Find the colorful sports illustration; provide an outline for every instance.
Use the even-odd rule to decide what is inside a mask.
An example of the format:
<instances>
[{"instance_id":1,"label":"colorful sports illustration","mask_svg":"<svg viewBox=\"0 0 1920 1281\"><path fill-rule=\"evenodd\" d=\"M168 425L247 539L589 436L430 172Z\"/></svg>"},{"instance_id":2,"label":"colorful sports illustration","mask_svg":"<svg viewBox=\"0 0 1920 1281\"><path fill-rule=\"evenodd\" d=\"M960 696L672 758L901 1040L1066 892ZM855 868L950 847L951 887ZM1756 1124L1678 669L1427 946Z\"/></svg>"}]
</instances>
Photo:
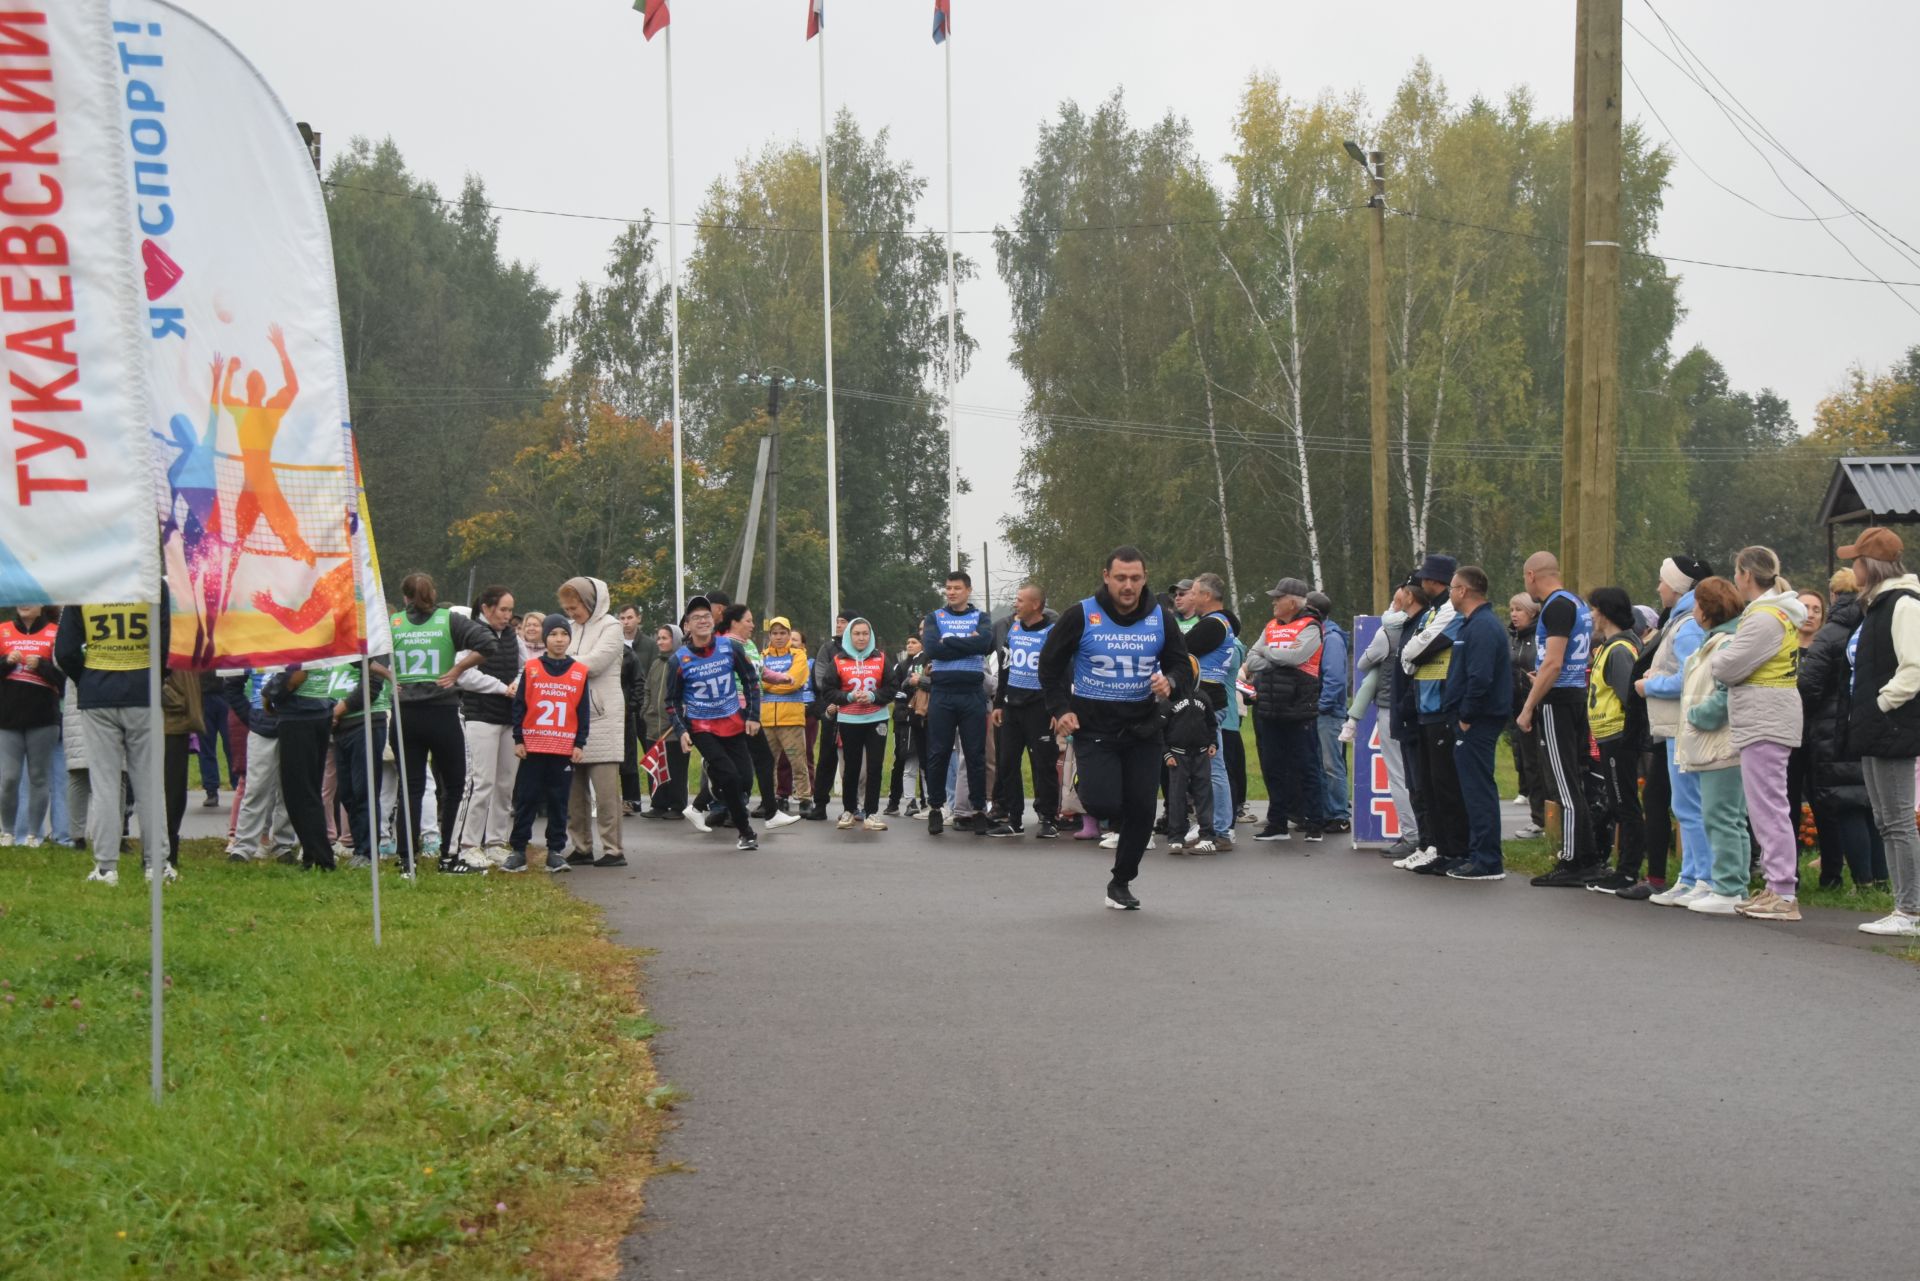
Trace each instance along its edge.
<instances>
[{"instance_id":1,"label":"colorful sports illustration","mask_svg":"<svg viewBox=\"0 0 1920 1281\"><path fill-rule=\"evenodd\" d=\"M316 656L350 651L358 642L350 535L353 495L342 456L325 457L324 444L340 440L338 423L300 423L302 385L293 349L281 324L270 323L263 332L273 360L257 362L230 353L229 340L248 345L243 335L223 335L223 346L201 370L208 379L204 417L198 422L186 413L170 414L166 432L154 431L167 463L161 513L164 560L173 597L175 662L200 668L241 664L265 653L303 652ZM309 459L295 462L285 455L304 448Z\"/></svg>"}]
</instances>

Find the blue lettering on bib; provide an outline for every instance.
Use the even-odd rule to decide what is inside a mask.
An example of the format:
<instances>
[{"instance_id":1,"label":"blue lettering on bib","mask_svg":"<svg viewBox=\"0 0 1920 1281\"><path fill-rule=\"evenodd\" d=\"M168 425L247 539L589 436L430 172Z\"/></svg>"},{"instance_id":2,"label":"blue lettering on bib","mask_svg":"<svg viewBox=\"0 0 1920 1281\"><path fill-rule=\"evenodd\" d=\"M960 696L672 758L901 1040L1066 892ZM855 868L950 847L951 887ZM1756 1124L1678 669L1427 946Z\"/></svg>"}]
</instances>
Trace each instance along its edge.
<instances>
[{"instance_id":1,"label":"blue lettering on bib","mask_svg":"<svg viewBox=\"0 0 1920 1281\"><path fill-rule=\"evenodd\" d=\"M1559 589L1552 593L1542 607L1540 618L1536 625L1536 671L1540 660L1544 660L1548 638L1544 618L1546 608L1555 598L1566 597L1576 608L1576 621L1572 632L1567 638L1562 668L1552 688L1585 688L1588 682L1593 630L1591 611L1585 602L1569 591Z\"/></svg>"},{"instance_id":2,"label":"blue lettering on bib","mask_svg":"<svg viewBox=\"0 0 1920 1281\"><path fill-rule=\"evenodd\" d=\"M933 616L941 638L970 637L977 633L982 616L977 610L964 614L954 614L943 608L934 611ZM934 672L959 671L985 673L986 661L984 654L955 659L934 659L930 666Z\"/></svg>"},{"instance_id":3,"label":"blue lettering on bib","mask_svg":"<svg viewBox=\"0 0 1920 1281\"><path fill-rule=\"evenodd\" d=\"M682 709L685 720L723 720L741 712L741 697L733 664L734 643L727 637L715 637L711 654L704 657L694 654L690 647L684 646L674 655L682 677Z\"/></svg>"},{"instance_id":4,"label":"blue lettering on bib","mask_svg":"<svg viewBox=\"0 0 1920 1281\"><path fill-rule=\"evenodd\" d=\"M1204 683L1226 684L1233 672L1234 638L1230 621L1224 613L1216 612L1205 617L1220 620L1226 633L1223 643L1208 654L1198 655L1199 679Z\"/></svg>"},{"instance_id":5,"label":"blue lettering on bib","mask_svg":"<svg viewBox=\"0 0 1920 1281\"><path fill-rule=\"evenodd\" d=\"M1039 669L1039 657L1053 625L1048 623L1038 629L1028 630L1016 621L1008 633L1008 685L1013 688L1032 691L1040 690Z\"/></svg>"},{"instance_id":6,"label":"blue lettering on bib","mask_svg":"<svg viewBox=\"0 0 1920 1281\"><path fill-rule=\"evenodd\" d=\"M1143 700L1151 696L1150 681L1160 669L1160 655L1165 644L1163 612L1159 606L1152 607L1147 615L1128 627L1115 623L1093 597L1082 602L1085 625L1075 658L1072 692L1075 696L1101 701L1127 702Z\"/></svg>"}]
</instances>

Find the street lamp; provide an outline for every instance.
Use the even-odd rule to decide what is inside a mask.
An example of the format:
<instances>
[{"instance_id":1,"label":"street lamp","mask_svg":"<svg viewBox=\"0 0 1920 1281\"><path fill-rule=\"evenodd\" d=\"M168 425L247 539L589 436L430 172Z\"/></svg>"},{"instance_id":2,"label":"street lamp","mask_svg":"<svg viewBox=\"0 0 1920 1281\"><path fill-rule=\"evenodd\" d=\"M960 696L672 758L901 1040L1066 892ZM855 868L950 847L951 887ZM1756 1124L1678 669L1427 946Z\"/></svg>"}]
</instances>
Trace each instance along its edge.
<instances>
[{"instance_id":1,"label":"street lamp","mask_svg":"<svg viewBox=\"0 0 1920 1281\"><path fill-rule=\"evenodd\" d=\"M1376 606L1383 609L1393 580L1389 570L1388 498L1389 486L1387 447L1388 389L1386 325L1385 233L1386 202L1384 153L1378 149L1364 152L1353 140L1343 140L1344 151L1369 174L1371 191L1368 205L1373 214L1370 243L1370 338L1372 549L1373 596Z\"/></svg>"}]
</instances>

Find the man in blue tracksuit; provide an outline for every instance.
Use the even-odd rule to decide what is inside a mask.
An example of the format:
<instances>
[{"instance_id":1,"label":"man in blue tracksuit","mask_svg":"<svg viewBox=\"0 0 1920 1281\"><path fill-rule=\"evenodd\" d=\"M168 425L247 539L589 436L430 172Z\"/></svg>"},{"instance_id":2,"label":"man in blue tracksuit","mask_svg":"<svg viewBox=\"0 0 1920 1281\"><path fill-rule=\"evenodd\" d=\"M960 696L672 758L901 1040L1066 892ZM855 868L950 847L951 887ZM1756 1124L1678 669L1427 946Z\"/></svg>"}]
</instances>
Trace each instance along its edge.
<instances>
[{"instance_id":1,"label":"man in blue tracksuit","mask_svg":"<svg viewBox=\"0 0 1920 1281\"><path fill-rule=\"evenodd\" d=\"M1442 701L1446 725L1454 740L1454 758L1469 830L1466 858L1445 874L1456 880L1495 881L1505 878L1501 841L1500 796L1495 777L1495 754L1512 709L1512 663L1507 631L1488 601L1489 579L1482 568L1462 565L1451 580L1449 597L1460 622L1445 680Z\"/></svg>"},{"instance_id":2,"label":"man in blue tracksuit","mask_svg":"<svg viewBox=\"0 0 1920 1281\"><path fill-rule=\"evenodd\" d=\"M1318 707L1317 738L1321 759L1328 832L1351 831L1350 813L1351 809L1345 746L1338 737L1345 721L1349 693L1350 647L1347 635L1332 616L1333 602L1324 592L1312 592L1307 599L1308 608L1322 615L1321 693Z\"/></svg>"},{"instance_id":3,"label":"man in blue tracksuit","mask_svg":"<svg viewBox=\"0 0 1920 1281\"><path fill-rule=\"evenodd\" d=\"M928 832L935 835L943 831L948 769L957 732L965 761L969 796L973 807L972 830L983 836L988 830L985 781L985 741L989 704L984 683L987 657L996 647L990 619L970 603L971 579L965 571L954 570L945 582L946 605L925 616L921 637L923 649L928 656L930 680L925 778L929 794Z\"/></svg>"}]
</instances>

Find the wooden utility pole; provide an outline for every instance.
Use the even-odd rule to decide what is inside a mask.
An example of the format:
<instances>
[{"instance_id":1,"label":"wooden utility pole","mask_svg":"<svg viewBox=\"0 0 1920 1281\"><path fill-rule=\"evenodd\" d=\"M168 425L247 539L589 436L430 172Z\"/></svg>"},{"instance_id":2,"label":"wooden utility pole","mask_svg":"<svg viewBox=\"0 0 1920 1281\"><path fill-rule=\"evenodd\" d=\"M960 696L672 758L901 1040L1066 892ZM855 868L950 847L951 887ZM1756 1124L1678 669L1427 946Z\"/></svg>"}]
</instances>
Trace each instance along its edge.
<instances>
[{"instance_id":1,"label":"wooden utility pole","mask_svg":"<svg viewBox=\"0 0 1920 1281\"><path fill-rule=\"evenodd\" d=\"M1567 317L1564 350L1560 560L1565 581L1578 585L1581 542L1582 442L1583 423L1581 410L1583 378L1587 162L1588 156L1586 91L1588 59L1588 21L1590 0L1577 0L1574 91L1567 275Z\"/></svg>"},{"instance_id":2,"label":"wooden utility pole","mask_svg":"<svg viewBox=\"0 0 1920 1281\"><path fill-rule=\"evenodd\" d=\"M1583 592L1614 581L1617 508L1618 380L1618 329L1620 282L1620 195L1623 155L1622 70L1623 0L1587 0L1586 94L1587 178L1585 197L1584 284L1584 327L1581 368L1580 548L1576 574L1568 576Z\"/></svg>"},{"instance_id":3,"label":"wooden utility pole","mask_svg":"<svg viewBox=\"0 0 1920 1281\"><path fill-rule=\"evenodd\" d=\"M1371 175L1370 300L1371 483L1372 499L1372 607L1385 610L1392 591L1389 537L1387 298L1385 247L1386 204L1383 151L1368 151L1368 167Z\"/></svg>"}]
</instances>

